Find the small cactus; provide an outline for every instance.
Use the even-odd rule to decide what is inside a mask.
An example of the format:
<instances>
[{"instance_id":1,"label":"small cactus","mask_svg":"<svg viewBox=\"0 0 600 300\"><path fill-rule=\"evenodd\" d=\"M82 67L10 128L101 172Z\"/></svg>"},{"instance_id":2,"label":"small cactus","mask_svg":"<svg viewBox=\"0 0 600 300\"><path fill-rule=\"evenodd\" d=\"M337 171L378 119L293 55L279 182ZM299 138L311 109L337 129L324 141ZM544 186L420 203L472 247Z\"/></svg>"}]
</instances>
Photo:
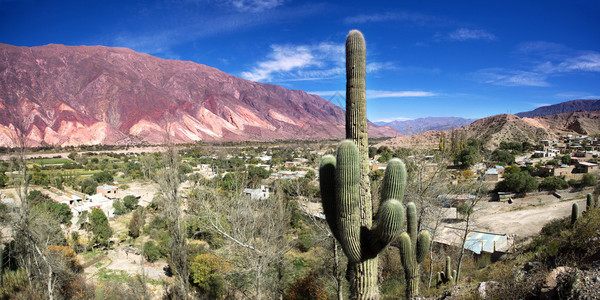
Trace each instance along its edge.
<instances>
[{"instance_id":1,"label":"small cactus","mask_svg":"<svg viewBox=\"0 0 600 300\"><path fill-rule=\"evenodd\" d=\"M405 272L406 288L406 293L408 300L418 294L419 278L419 266L426 256L429 251L431 240L429 232L423 229L417 236L416 231L417 222L416 207L412 201L407 204L407 232L403 232L400 236L399 247L401 259Z\"/></svg>"},{"instance_id":2,"label":"small cactus","mask_svg":"<svg viewBox=\"0 0 600 300\"><path fill-rule=\"evenodd\" d=\"M588 209L593 208L594 204L592 197L592 194L588 193L586 199L586 210L590 210Z\"/></svg>"},{"instance_id":3,"label":"small cactus","mask_svg":"<svg viewBox=\"0 0 600 300\"><path fill-rule=\"evenodd\" d=\"M446 284L455 280L456 276L456 270L451 270L451 260L450 256L447 256L446 259L445 270L437 273L437 284L438 288L441 285Z\"/></svg>"},{"instance_id":4,"label":"small cactus","mask_svg":"<svg viewBox=\"0 0 600 300\"><path fill-rule=\"evenodd\" d=\"M579 208L577 203L573 203L572 207L571 220L571 224L574 224L577 220L579 216Z\"/></svg>"}]
</instances>

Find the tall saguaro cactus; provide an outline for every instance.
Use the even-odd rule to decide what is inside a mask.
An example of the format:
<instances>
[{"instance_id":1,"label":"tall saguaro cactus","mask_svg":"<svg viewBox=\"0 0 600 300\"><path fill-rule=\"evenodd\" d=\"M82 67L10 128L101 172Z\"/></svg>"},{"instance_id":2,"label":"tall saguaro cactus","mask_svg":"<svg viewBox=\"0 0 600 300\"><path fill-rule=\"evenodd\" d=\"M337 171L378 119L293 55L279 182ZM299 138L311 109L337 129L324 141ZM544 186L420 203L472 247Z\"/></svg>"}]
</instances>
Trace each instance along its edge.
<instances>
[{"instance_id":1,"label":"tall saguaro cactus","mask_svg":"<svg viewBox=\"0 0 600 300\"><path fill-rule=\"evenodd\" d=\"M329 226L334 236L340 243L345 254L348 258L347 278L350 284L350 299L378 299L377 271L378 267L377 255L393 240L398 238L403 229L405 215L402 202L406 185L406 168L400 159L391 159L386 169L381 194L381 202L378 210L374 217L370 189L365 81L366 69L366 50L364 38L359 31L354 30L349 33L346 43L346 67L347 71L346 112L346 140L342 142L338 148L336 157L329 155L323 158L320 167L320 185L324 212ZM429 234L423 231L417 239L416 214L413 204L409 204L407 209L412 209L412 213L406 213L409 220L408 230L413 243L406 255L416 268L429 250ZM418 269L415 276L418 282Z\"/></svg>"}]
</instances>

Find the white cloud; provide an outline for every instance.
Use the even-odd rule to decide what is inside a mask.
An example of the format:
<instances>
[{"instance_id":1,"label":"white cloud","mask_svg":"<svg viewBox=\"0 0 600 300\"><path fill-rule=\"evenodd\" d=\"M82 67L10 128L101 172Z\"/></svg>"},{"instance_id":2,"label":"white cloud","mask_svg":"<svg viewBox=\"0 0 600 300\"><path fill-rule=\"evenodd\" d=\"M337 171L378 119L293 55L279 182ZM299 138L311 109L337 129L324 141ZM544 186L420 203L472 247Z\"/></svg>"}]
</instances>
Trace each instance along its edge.
<instances>
[{"instance_id":1,"label":"white cloud","mask_svg":"<svg viewBox=\"0 0 600 300\"><path fill-rule=\"evenodd\" d=\"M531 103L527 103L530 105L537 108L547 106L553 105L549 103L537 103L529 102Z\"/></svg>"},{"instance_id":2,"label":"white cloud","mask_svg":"<svg viewBox=\"0 0 600 300\"><path fill-rule=\"evenodd\" d=\"M367 99L388 98L394 98L417 97L426 97L437 96L437 94L432 92L422 91L396 91L374 90L366 90ZM329 90L331 91L313 91L308 93L317 95L322 96L345 95L345 91Z\"/></svg>"},{"instance_id":3,"label":"white cloud","mask_svg":"<svg viewBox=\"0 0 600 300\"><path fill-rule=\"evenodd\" d=\"M383 119L375 121L376 122L385 122L387 123L395 121L404 121L413 120L412 118L402 117L395 117L397 118L387 119Z\"/></svg>"},{"instance_id":4,"label":"white cloud","mask_svg":"<svg viewBox=\"0 0 600 300\"><path fill-rule=\"evenodd\" d=\"M409 22L420 26L431 25L436 25L448 22L437 17L432 16L414 12L387 12L389 13L369 14L363 14L355 16L345 18L344 22L348 24L358 24L378 22L387 22L392 21Z\"/></svg>"},{"instance_id":5,"label":"white cloud","mask_svg":"<svg viewBox=\"0 0 600 300\"><path fill-rule=\"evenodd\" d=\"M368 99L383 98L392 98L415 97L427 97L436 96L437 94L432 92L420 91L394 91L374 90L367 90L366 93Z\"/></svg>"},{"instance_id":6,"label":"white cloud","mask_svg":"<svg viewBox=\"0 0 600 300\"><path fill-rule=\"evenodd\" d=\"M509 86L536 86L541 87L550 86L548 79L552 77L561 76L568 73L600 72L600 52L592 51L576 51L568 48L562 45L540 41L535 41L522 44L517 47L517 54L525 55L522 59L528 67L518 70L513 70L501 68L492 68L479 70L473 74L475 80L491 84Z\"/></svg>"},{"instance_id":7,"label":"white cloud","mask_svg":"<svg viewBox=\"0 0 600 300\"><path fill-rule=\"evenodd\" d=\"M243 12L260 12L274 8L280 6L284 4L285 0L228 0L229 4L233 6L237 10Z\"/></svg>"},{"instance_id":8,"label":"white cloud","mask_svg":"<svg viewBox=\"0 0 600 300\"><path fill-rule=\"evenodd\" d=\"M294 69L307 67L317 65L318 63L314 56L310 53L313 51L306 46L286 46L272 45L272 54L269 54L269 60L261 62L249 72L242 72L242 77L254 81L270 80L273 73L282 72L288 72Z\"/></svg>"},{"instance_id":9,"label":"white cloud","mask_svg":"<svg viewBox=\"0 0 600 300\"><path fill-rule=\"evenodd\" d=\"M250 70L241 73L241 77L254 81L275 82L283 82L314 80L328 79L340 77L345 73L345 46L342 44L337 44L326 42L312 45L271 45L271 51L267 56L265 60L259 62ZM368 72L376 72L381 70L394 68L393 64L388 62L374 62L367 65Z\"/></svg>"},{"instance_id":10,"label":"white cloud","mask_svg":"<svg viewBox=\"0 0 600 300\"><path fill-rule=\"evenodd\" d=\"M567 99L571 100L572 99L600 99L600 95L596 95L584 92L562 92L564 93L559 93L554 96L562 100Z\"/></svg>"},{"instance_id":11,"label":"white cloud","mask_svg":"<svg viewBox=\"0 0 600 300\"><path fill-rule=\"evenodd\" d=\"M531 86L542 87L549 86L546 75L534 72L514 70L509 70L498 68L492 68L490 69L486 69L480 70L472 74L475 80L485 83L506 86Z\"/></svg>"},{"instance_id":12,"label":"white cloud","mask_svg":"<svg viewBox=\"0 0 600 300\"><path fill-rule=\"evenodd\" d=\"M472 40L495 40L496 36L484 30L476 29L460 28L455 31L451 32L447 37L451 40L461 41Z\"/></svg>"}]
</instances>

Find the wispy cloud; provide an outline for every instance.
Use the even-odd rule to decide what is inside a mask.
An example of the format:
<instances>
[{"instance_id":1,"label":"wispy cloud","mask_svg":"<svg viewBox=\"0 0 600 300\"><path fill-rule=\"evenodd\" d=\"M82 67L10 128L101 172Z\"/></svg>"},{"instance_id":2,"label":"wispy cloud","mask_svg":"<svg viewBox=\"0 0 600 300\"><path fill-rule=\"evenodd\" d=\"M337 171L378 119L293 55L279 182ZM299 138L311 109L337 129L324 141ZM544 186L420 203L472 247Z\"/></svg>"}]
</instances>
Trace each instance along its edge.
<instances>
[{"instance_id":1,"label":"wispy cloud","mask_svg":"<svg viewBox=\"0 0 600 300\"><path fill-rule=\"evenodd\" d=\"M549 78L571 73L600 72L600 52L592 51L578 51L570 49L562 45L546 42L536 41L519 45L516 52L520 57L526 67L521 69L492 68L484 69L475 72L473 77L478 81L497 85L512 86L537 86L539 87L550 86Z\"/></svg>"},{"instance_id":2,"label":"wispy cloud","mask_svg":"<svg viewBox=\"0 0 600 300\"><path fill-rule=\"evenodd\" d=\"M436 96L439 94L425 91L396 91L374 90L366 90L367 99L388 98L395 98L418 97L429 97ZM314 94L322 96L344 95L346 91L330 90L328 91L313 91L308 93Z\"/></svg>"},{"instance_id":3,"label":"wispy cloud","mask_svg":"<svg viewBox=\"0 0 600 300\"><path fill-rule=\"evenodd\" d=\"M562 92L564 93L559 93L554 96L557 98L563 100L568 99L566 100L579 99L600 99L600 95L595 95L590 93L582 92Z\"/></svg>"},{"instance_id":4,"label":"wispy cloud","mask_svg":"<svg viewBox=\"0 0 600 300\"><path fill-rule=\"evenodd\" d=\"M229 0L228 3L232 6L239 11L246 12L260 12L274 8L280 6L284 4L285 0Z\"/></svg>"},{"instance_id":5,"label":"wispy cloud","mask_svg":"<svg viewBox=\"0 0 600 300\"><path fill-rule=\"evenodd\" d=\"M484 30L480 29L475 29L461 28L449 33L448 38L450 40L460 41L475 40L487 40L491 41L496 39L496 36Z\"/></svg>"},{"instance_id":6,"label":"wispy cloud","mask_svg":"<svg viewBox=\"0 0 600 300\"><path fill-rule=\"evenodd\" d=\"M375 121L376 122L385 122L387 123L395 121L404 121L413 120L412 118L402 117L398 117L394 118L388 119L383 119Z\"/></svg>"},{"instance_id":7,"label":"wispy cloud","mask_svg":"<svg viewBox=\"0 0 600 300\"><path fill-rule=\"evenodd\" d=\"M477 81L490 84L506 86L527 86L542 87L549 86L547 79L547 75L533 72L514 70L510 70L499 68L492 68L480 70L472 74L472 77Z\"/></svg>"},{"instance_id":8,"label":"wispy cloud","mask_svg":"<svg viewBox=\"0 0 600 300\"><path fill-rule=\"evenodd\" d=\"M408 22L417 25L421 26L430 25L437 25L448 22L437 17L414 12L387 12L389 13L369 14L362 14L355 16L345 18L344 21L347 24L360 24L376 22L386 22L393 21Z\"/></svg>"},{"instance_id":9,"label":"wispy cloud","mask_svg":"<svg viewBox=\"0 0 600 300\"><path fill-rule=\"evenodd\" d=\"M316 80L336 78L342 76L345 71L345 49L343 44L338 44L327 42L311 45L272 45L270 51L265 59L259 62L249 70L241 73L241 77L254 81L279 82ZM394 68L393 64L389 62L375 62L367 64L367 71L374 72Z\"/></svg>"},{"instance_id":10,"label":"wispy cloud","mask_svg":"<svg viewBox=\"0 0 600 300\"><path fill-rule=\"evenodd\" d=\"M553 104L547 103L539 103L529 102L528 104L536 108L552 105Z\"/></svg>"},{"instance_id":11,"label":"wispy cloud","mask_svg":"<svg viewBox=\"0 0 600 300\"><path fill-rule=\"evenodd\" d=\"M137 51L167 58L178 58L173 50L176 46L204 38L247 30L267 24L272 24L294 18L301 18L317 13L323 8L319 5L306 5L291 7L281 6L286 0L230 0L210 9L186 8L181 8L165 11L164 16L152 15L156 27L146 32L126 31L119 32L108 37L106 44L113 46L130 48ZM222 9L218 13L207 13L214 9ZM194 5L209 5L202 1ZM230 7L223 11L223 6ZM192 1L189 5L196 3ZM182 11L188 13L183 15Z\"/></svg>"}]
</instances>

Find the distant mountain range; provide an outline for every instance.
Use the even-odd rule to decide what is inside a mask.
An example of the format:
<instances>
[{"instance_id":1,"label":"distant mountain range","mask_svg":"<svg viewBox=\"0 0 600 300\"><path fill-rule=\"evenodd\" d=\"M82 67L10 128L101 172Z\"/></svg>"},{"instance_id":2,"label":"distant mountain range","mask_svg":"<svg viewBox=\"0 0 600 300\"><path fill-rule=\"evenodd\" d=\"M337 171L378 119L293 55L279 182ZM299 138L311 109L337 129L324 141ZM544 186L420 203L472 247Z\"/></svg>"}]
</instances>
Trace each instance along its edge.
<instances>
[{"instance_id":1,"label":"distant mountain range","mask_svg":"<svg viewBox=\"0 0 600 300\"><path fill-rule=\"evenodd\" d=\"M384 122L380 121L374 123L381 126L389 126L403 133L408 134L417 133L432 130L436 130L440 131L453 129L468 125L478 119L468 119L457 117L427 117L425 118L420 118L412 120Z\"/></svg>"},{"instance_id":2,"label":"distant mountain range","mask_svg":"<svg viewBox=\"0 0 600 300\"><path fill-rule=\"evenodd\" d=\"M452 135L461 136L465 139L473 137L484 141L487 148L496 149L502 141L525 142L535 143L544 139L554 139L559 135L573 134L590 135L600 134L600 110L593 111L578 111L531 118L527 117L521 118L515 115L507 114L498 115L480 119L466 126L452 130L440 131L429 131L417 136L403 136L391 139L380 144L391 147L410 147L414 145L426 145L430 147L437 147L442 133L448 142Z\"/></svg>"},{"instance_id":3,"label":"distant mountain range","mask_svg":"<svg viewBox=\"0 0 600 300\"><path fill-rule=\"evenodd\" d=\"M35 47L22 47L0 44L0 146L14 146L16 129L22 130L30 146L49 145L132 144L159 144L168 141L178 143L192 143L198 141L256 141L302 139L339 139L345 136L345 113L343 109L320 97L297 90L289 90L276 85L258 83L232 76L214 68L188 61L165 60L128 49L97 46L78 46L50 45ZM370 124L369 132L371 137L385 137L401 135L395 129Z\"/></svg>"},{"instance_id":4,"label":"distant mountain range","mask_svg":"<svg viewBox=\"0 0 600 300\"><path fill-rule=\"evenodd\" d=\"M528 117L545 116L563 113L568 113L578 111L591 111L600 110L600 100L572 100L552 105L543 106L531 111L518 113L517 112L516 116L523 117Z\"/></svg>"}]
</instances>

